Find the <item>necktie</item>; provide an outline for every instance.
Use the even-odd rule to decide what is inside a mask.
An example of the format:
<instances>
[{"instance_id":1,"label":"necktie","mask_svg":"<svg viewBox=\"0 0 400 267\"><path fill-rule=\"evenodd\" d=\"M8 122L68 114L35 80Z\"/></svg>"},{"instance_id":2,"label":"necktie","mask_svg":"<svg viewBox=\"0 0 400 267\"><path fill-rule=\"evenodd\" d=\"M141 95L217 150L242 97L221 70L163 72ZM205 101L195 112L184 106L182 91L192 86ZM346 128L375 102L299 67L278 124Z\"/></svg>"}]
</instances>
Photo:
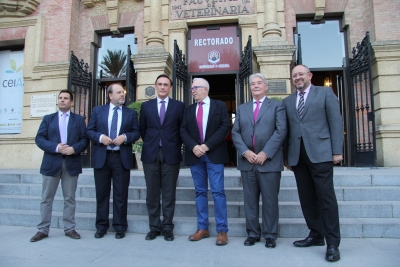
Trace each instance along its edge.
<instances>
[{"instance_id":1,"label":"necktie","mask_svg":"<svg viewBox=\"0 0 400 267\"><path fill-rule=\"evenodd\" d=\"M256 101L256 107L253 114L254 121L254 125L255 125L256 121L260 108L260 101ZM253 131L252 143L254 149L255 146L255 133Z\"/></svg>"},{"instance_id":2,"label":"necktie","mask_svg":"<svg viewBox=\"0 0 400 267\"><path fill-rule=\"evenodd\" d=\"M164 120L166 111L165 108L165 101L163 100L164 101L159 101L161 102L160 115L160 122L162 126ZM161 137L160 140L159 145L162 146Z\"/></svg>"},{"instance_id":3,"label":"necktie","mask_svg":"<svg viewBox=\"0 0 400 267\"><path fill-rule=\"evenodd\" d=\"M117 136L117 132L118 114L118 107L114 107L114 110L111 124L110 133L110 139L114 140ZM116 146L113 144L109 144L110 148L112 149Z\"/></svg>"},{"instance_id":4,"label":"necktie","mask_svg":"<svg viewBox=\"0 0 400 267\"><path fill-rule=\"evenodd\" d=\"M196 119L198 127L199 134L201 143L202 144L204 140L203 133L203 122L202 124L203 118L203 111L202 104L203 106L204 102L199 102L197 114Z\"/></svg>"},{"instance_id":5,"label":"necktie","mask_svg":"<svg viewBox=\"0 0 400 267\"><path fill-rule=\"evenodd\" d=\"M304 100L304 96L305 92L301 92L299 93L300 97L297 110L298 114L300 119L302 119L303 114L304 110L304 104L305 106Z\"/></svg>"},{"instance_id":6,"label":"necktie","mask_svg":"<svg viewBox=\"0 0 400 267\"><path fill-rule=\"evenodd\" d=\"M68 114L67 113L63 113L61 116L60 127L60 135L62 145L67 143L67 118Z\"/></svg>"}]
</instances>

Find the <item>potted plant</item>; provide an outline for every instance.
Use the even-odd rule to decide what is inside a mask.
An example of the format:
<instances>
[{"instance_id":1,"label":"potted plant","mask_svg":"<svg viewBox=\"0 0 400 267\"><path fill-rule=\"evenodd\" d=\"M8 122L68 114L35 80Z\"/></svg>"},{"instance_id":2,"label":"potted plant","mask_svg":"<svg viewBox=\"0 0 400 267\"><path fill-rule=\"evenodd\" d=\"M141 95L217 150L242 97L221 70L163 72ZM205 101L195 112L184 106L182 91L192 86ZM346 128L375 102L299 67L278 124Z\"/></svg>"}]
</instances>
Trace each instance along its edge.
<instances>
[{"instance_id":1,"label":"potted plant","mask_svg":"<svg viewBox=\"0 0 400 267\"><path fill-rule=\"evenodd\" d=\"M132 152L133 154L134 152L138 169L139 170L143 170L143 165L140 159L142 150L143 142L140 138L139 140L135 142L132 146ZM137 111L138 115L138 119L139 121L142 102L134 102L127 106Z\"/></svg>"}]
</instances>

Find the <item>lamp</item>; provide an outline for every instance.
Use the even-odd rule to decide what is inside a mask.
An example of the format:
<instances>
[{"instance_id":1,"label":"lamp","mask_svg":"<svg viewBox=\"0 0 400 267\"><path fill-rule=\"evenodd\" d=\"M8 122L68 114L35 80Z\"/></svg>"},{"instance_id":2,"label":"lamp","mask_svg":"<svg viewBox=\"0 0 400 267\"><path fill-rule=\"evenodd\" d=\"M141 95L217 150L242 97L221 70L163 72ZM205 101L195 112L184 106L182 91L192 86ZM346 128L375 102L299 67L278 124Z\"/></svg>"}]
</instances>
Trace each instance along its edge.
<instances>
[{"instance_id":1,"label":"lamp","mask_svg":"<svg viewBox=\"0 0 400 267\"><path fill-rule=\"evenodd\" d=\"M330 87L332 84L329 78L330 77L326 77L324 80L324 86L326 87Z\"/></svg>"}]
</instances>

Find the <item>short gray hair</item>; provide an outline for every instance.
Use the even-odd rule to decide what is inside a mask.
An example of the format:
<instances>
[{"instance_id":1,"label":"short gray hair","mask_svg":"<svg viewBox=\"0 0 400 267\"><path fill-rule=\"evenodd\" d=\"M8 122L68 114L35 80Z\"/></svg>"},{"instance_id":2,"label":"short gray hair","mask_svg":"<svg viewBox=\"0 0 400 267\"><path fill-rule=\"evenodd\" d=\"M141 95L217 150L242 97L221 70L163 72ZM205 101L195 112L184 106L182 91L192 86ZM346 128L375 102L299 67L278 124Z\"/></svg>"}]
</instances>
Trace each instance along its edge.
<instances>
[{"instance_id":1,"label":"short gray hair","mask_svg":"<svg viewBox=\"0 0 400 267\"><path fill-rule=\"evenodd\" d=\"M260 73L256 73L249 76L249 83L251 83L252 79L255 79L253 78L258 77L262 79L264 83L264 84L268 85L268 82L266 78Z\"/></svg>"},{"instance_id":2,"label":"short gray hair","mask_svg":"<svg viewBox=\"0 0 400 267\"><path fill-rule=\"evenodd\" d=\"M201 81L203 81L201 82L205 85L204 86L208 88L208 92L210 89L210 87L208 81L203 78L194 78L192 82L193 83L198 80Z\"/></svg>"}]
</instances>

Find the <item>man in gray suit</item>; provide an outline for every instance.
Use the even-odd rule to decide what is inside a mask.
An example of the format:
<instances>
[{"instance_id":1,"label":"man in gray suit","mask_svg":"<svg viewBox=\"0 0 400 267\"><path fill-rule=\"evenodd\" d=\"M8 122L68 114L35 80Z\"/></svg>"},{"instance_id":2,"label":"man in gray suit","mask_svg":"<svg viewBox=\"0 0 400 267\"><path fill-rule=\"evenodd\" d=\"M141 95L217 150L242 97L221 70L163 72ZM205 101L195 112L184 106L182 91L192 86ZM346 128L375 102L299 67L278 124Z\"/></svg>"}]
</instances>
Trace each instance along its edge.
<instances>
[{"instance_id":1,"label":"man in gray suit","mask_svg":"<svg viewBox=\"0 0 400 267\"><path fill-rule=\"evenodd\" d=\"M340 257L339 247L340 239L340 230L338 208L333 182L333 164L337 164L342 160L343 132L343 123L339 108L338 100L333 92L332 88L315 86L311 84L312 74L306 65L298 65L292 71L292 81L297 90L283 101L286 108L289 128L287 142L285 146L285 165L294 171L302 210L305 219L310 232L306 239L295 241L294 247L325 246L324 237L327 244L326 261L338 261Z\"/></svg>"},{"instance_id":2,"label":"man in gray suit","mask_svg":"<svg viewBox=\"0 0 400 267\"><path fill-rule=\"evenodd\" d=\"M248 236L244 243L245 246L250 246L259 241L262 235L266 240L265 247L270 248L276 247L276 240L278 236L278 223L279 219L278 196L280 186L281 172L283 169L283 150L282 145L285 139L287 131L286 122L286 117L284 105L279 101L270 99L265 96L268 88L268 82L262 74L258 73L249 76L253 100L239 106L236 112L235 120L232 131L232 138L239 155L238 164L238 170L240 170L243 181L244 202L246 221L246 229ZM262 233L259 222L259 204L260 192L262 197Z\"/></svg>"}]
</instances>

